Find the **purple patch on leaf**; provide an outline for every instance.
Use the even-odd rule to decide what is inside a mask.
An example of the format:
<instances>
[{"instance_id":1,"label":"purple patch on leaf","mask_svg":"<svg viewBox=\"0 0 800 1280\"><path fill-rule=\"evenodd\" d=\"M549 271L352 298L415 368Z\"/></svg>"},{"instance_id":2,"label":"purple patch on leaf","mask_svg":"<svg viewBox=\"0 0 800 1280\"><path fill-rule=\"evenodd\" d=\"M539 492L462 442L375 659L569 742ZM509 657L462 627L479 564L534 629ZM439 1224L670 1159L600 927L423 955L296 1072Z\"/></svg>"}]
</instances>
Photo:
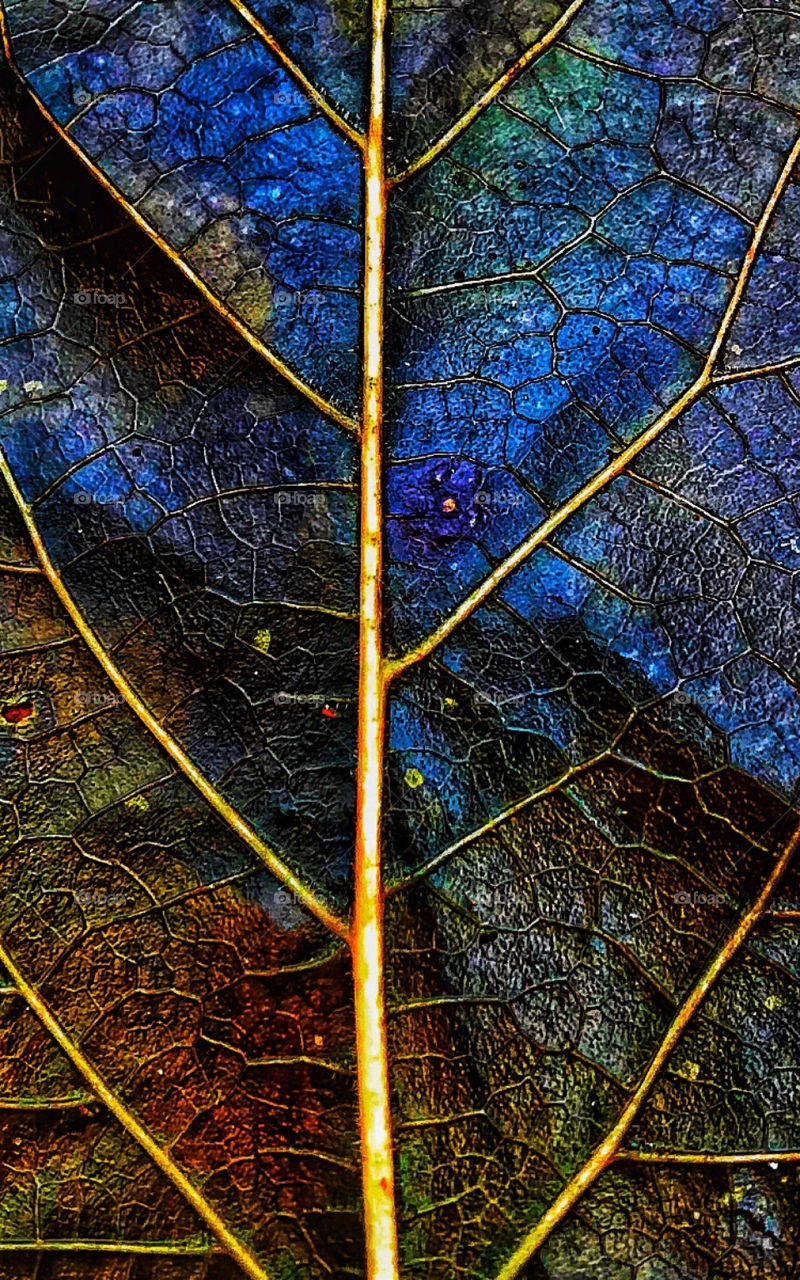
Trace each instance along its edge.
<instances>
[{"instance_id":1,"label":"purple patch on leaf","mask_svg":"<svg viewBox=\"0 0 800 1280\"><path fill-rule=\"evenodd\" d=\"M433 563L452 549L454 543L468 539L485 520L485 510L480 501L484 476L483 469L461 457L434 459L393 469L388 480L388 515L396 551L403 557L426 563Z\"/></svg>"}]
</instances>

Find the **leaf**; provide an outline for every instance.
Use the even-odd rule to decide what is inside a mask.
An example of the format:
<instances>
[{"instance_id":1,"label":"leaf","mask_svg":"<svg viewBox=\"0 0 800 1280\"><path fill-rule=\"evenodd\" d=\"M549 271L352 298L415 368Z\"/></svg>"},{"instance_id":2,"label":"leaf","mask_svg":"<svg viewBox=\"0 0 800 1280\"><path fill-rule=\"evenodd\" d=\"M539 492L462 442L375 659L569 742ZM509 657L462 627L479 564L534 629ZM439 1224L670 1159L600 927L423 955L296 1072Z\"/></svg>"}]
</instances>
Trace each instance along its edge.
<instances>
[{"instance_id":1,"label":"leaf","mask_svg":"<svg viewBox=\"0 0 800 1280\"><path fill-rule=\"evenodd\" d=\"M34 981L90 1067L65 1060L20 1000L3 997L2 1140L6 1150L3 1244L63 1240L66 1248L141 1250L208 1255L211 1224L182 1203L182 1185L171 1185L138 1147L131 1111L168 1150L180 1176L188 1176L210 1208L246 1242L266 1232L265 1257L333 1255L356 1225L347 1120L351 1110L351 1041L346 964L323 931L208 812L105 682L89 655L62 640L63 619L43 580L20 579L39 596L31 627L11 568L4 577L5 597L26 632L6 654L3 697L34 688L35 720L4 731L4 957ZM98 1106L96 1070L107 1083L112 1097ZM325 1246L316 1239L315 1210L326 1214ZM271 1207L258 1191L264 1176L272 1180ZM297 1009L307 1002L314 1008L300 1032ZM287 1129L284 1113L297 1117Z\"/></svg>"},{"instance_id":2,"label":"leaf","mask_svg":"<svg viewBox=\"0 0 800 1280\"><path fill-rule=\"evenodd\" d=\"M799 423L797 21L791 13L639 0L444 6L184 0L168 5L12 0L5 7L2 467L9 495L0 561L9 593L0 634L9 662L4 704L5 928L8 1117L30 1165L10 1164L3 1239L25 1259L49 1250L87 1276L110 1244L145 1274L398 1277L791 1277L797 1269L796 1183L798 730L796 441Z\"/></svg>"}]
</instances>

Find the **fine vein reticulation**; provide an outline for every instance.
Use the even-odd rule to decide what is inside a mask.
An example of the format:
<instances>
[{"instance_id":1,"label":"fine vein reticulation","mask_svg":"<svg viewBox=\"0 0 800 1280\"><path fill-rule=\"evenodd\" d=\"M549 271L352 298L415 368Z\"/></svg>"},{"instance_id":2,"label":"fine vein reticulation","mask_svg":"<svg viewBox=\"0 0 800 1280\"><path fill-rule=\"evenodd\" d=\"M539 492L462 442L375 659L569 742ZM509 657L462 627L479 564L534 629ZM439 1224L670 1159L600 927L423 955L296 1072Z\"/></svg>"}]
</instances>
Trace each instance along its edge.
<instances>
[{"instance_id":1,"label":"fine vein reticulation","mask_svg":"<svg viewBox=\"0 0 800 1280\"><path fill-rule=\"evenodd\" d=\"M673 405L538 527L424 640L399 658L386 659L383 636L383 409L386 217L389 191L435 161L534 60L552 46L586 2L574 0L551 29L515 62L437 142L399 174L387 178L385 148L387 0L372 0L369 127L364 137L317 91L244 2L229 0L327 117L362 152L364 172L365 254L363 313L363 393L361 427L360 612L355 902L351 926L332 913L206 781L179 746L149 712L103 647L63 584L4 457L0 456L0 467L40 559L41 569L55 590L84 641L137 716L212 807L319 920L350 945L353 957L367 1267L370 1280L397 1280L399 1274L384 991L383 885L381 867L386 705L389 682L432 653L563 523L615 479L708 389L747 375L716 375L717 364L775 210L800 158L800 138L795 142L758 221L727 306L699 376ZM677 1010L649 1065L607 1136L569 1182L500 1272L497 1280L513 1280L596 1179L615 1162L671 1164L797 1162L798 1152L747 1152L728 1155L628 1151L622 1145L674 1048L719 977L763 917L800 843L800 828L777 857L757 897L716 952ZM13 954L0 944L0 956L18 992L92 1090L188 1200L222 1246L253 1280L266 1280L266 1273L151 1135L116 1097L15 964ZM358 425L305 383L230 310L115 188L37 98L41 111L91 173L251 346L316 408L350 431ZM598 755L562 775L456 842L394 891L444 862L476 839L602 758ZM206 1254L209 1246L190 1244L128 1246L128 1252ZM787 370L798 363L794 358L756 372ZM88 1250L105 1247L77 1241L65 1247ZM36 566L13 566L15 572L39 572ZM5 25L3 35L9 59L11 52Z\"/></svg>"},{"instance_id":2,"label":"fine vein reticulation","mask_svg":"<svg viewBox=\"0 0 800 1280\"><path fill-rule=\"evenodd\" d=\"M513 1280L534 1255L556 1227L614 1159L669 1056L721 973L733 958L767 909L800 844L800 827L798 827L775 862L758 896L717 951L673 1018L660 1044L640 1082L609 1133L584 1164L573 1176L553 1203L499 1273L496 1280Z\"/></svg>"},{"instance_id":3,"label":"fine vein reticulation","mask_svg":"<svg viewBox=\"0 0 800 1280\"><path fill-rule=\"evenodd\" d=\"M252 1280L270 1280L269 1276L249 1248L234 1235L202 1194L187 1177L164 1148L124 1105L62 1026L41 996L25 979L7 948L0 941L0 961L12 979L19 995L102 1103L128 1133L143 1149L203 1220L226 1251Z\"/></svg>"},{"instance_id":4,"label":"fine vein reticulation","mask_svg":"<svg viewBox=\"0 0 800 1280\"><path fill-rule=\"evenodd\" d=\"M342 938L347 936L348 926L307 887L275 853L252 826L225 799L194 764L180 745L150 711L99 640L66 587L44 544L31 511L16 482L4 454L0 450L0 473L13 499L39 558L42 570L61 601L82 639L128 705L171 758L183 774L223 820L257 855L275 876L296 895L299 901L328 928Z\"/></svg>"},{"instance_id":5,"label":"fine vein reticulation","mask_svg":"<svg viewBox=\"0 0 800 1280\"><path fill-rule=\"evenodd\" d=\"M204 298L269 365L316 408L349 432L358 432L357 422L322 396L301 377L236 314L169 243L108 178L49 110L39 95L34 92L17 67L10 38L4 0L0 0L0 33L6 58L53 130L71 149L91 175L125 211L136 224L178 268ZM281 54L282 61L297 78L299 72L285 55ZM267 34L258 23L262 36ZM268 45L274 51L273 42Z\"/></svg>"},{"instance_id":6,"label":"fine vein reticulation","mask_svg":"<svg viewBox=\"0 0 800 1280\"><path fill-rule=\"evenodd\" d=\"M436 629L404 655L391 661L389 668L391 678L397 676L429 655L455 632L496 589L570 518L621 474L637 456L699 399L712 383L717 361L735 319L758 253L776 208L800 158L800 135L793 146L757 224L727 307L699 376L679 398L629 445L545 520L488 575Z\"/></svg>"},{"instance_id":7,"label":"fine vein reticulation","mask_svg":"<svg viewBox=\"0 0 800 1280\"><path fill-rule=\"evenodd\" d=\"M366 147L366 139L361 132L353 128L326 97L320 93L298 65L287 53L261 20L243 0L229 0L230 4L261 38L307 96L311 98L330 121L341 133L362 150Z\"/></svg>"},{"instance_id":8,"label":"fine vein reticulation","mask_svg":"<svg viewBox=\"0 0 800 1280\"><path fill-rule=\"evenodd\" d=\"M390 178L390 186L398 186L430 165L466 131L483 111L535 61L543 55L563 33L588 0L572 0L559 18L547 32L530 46L525 51L503 74L478 97L473 105L433 144L405 168Z\"/></svg>"}]
</instances>

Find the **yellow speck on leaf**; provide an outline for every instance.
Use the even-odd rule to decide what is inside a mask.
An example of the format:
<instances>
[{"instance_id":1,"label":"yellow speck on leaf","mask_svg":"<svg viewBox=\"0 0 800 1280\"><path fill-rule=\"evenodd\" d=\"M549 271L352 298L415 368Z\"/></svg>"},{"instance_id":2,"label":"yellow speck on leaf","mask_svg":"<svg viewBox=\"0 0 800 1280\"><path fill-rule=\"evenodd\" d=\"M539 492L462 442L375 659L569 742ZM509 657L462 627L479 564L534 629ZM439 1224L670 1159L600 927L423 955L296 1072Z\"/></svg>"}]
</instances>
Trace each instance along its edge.
<instances>
[{"instance_id":1,"label":"yellow speck on leaf","mask_svg":"<svg viewBox=\"0 0 800 1280\"><path fill-rule=\"evenodd\" d=\"M126 808L141 811L147 811L149 808L149 801L143 796L137 794L126 799L124 803Z\"/></svg>"},{"instance_id":2,"label":"yellow speck on leaf","mask_svg":"<svg viewBox=\"0 0 800 1280\"><path fill-rule=\"evenodd\" d=\"M405 774L405 782L410 788L415 789L421 786L424 781L424 777L419 769L412 767L407 770Z\"/></svg>"},{"instance_id":3,"label":"yellow speck on leaf","mask_svg":"<svg viewBox=\"0 0 800 1280\"><path fill-rule=\"evenodd\" d=\"M777 1010L783 1007L784 1001L780 996L775 995L771 995L765 999L765 1007L770 1010Z\"/></svg>"},{"instance_id":4,"label":"yellow speck on leaf","mask_svg":"<svg viewBox=\"0 0 800 1280\"><path fill-rule=\"evenodd\" d=\"M698 1063L690 1062L677 1069L677 1074L683 1078L693 1081L699 1077L700 1073L700 1067Z\"/></svg>"},{"instance_id":5,"label":"yellow speck on leaf","mask_svg":"<svg viewBox=\"0 0 800 1280\"><path fill-rule=\"evenodd\" d=\"M263 628L256 632L253 641L253 646L260 652L266 654L269 650L271 639L271 633L269 629Z\"/></svg>"}]
</instances>

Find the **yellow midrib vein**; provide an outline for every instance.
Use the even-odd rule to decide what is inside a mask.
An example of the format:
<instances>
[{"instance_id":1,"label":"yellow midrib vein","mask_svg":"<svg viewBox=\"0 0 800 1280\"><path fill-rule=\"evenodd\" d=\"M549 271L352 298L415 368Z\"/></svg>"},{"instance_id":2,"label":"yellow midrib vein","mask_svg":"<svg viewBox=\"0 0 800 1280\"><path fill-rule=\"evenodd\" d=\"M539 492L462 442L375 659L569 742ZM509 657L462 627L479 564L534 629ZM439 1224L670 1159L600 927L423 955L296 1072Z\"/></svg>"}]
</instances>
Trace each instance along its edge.
<instances>
[{"instance_id":1,"label":"yellow midrib vein","mask_svg":"<svg viewBox=\"0 0 800 1280\"><path fill-rule=\"evenodd\" d=\"M307 887L274 852L259 834L217 790L191 760L180 745L151 712L104 647L64 583L47 550L37 525L3 453L0 449L0 472L24 523L44 573L84 643L130 708L173 761L180 771L234 833L243 840L282 884L294 893L303 906L329 929L343 939L348 937L348 925Z\"/></svg>"},{"instance_id":2,"label":"yellow midrib vein","mask_svg":"<svg viewBox=\"0 0 800 1280\"><path fill-rule=\"evenodd\" d=\"M356 1045L367 1280L398 1280L398 1256L384 992L384 932L381 858L386 681L382 616L383 530L382 517L382 460L385 260L387 193L384 132L387 0L371 0L372 29L370 59L370 114L364 163L365 227L363 396L361 446L359 678L355 882L352 935Z\"/></svg>"}]
</instances>

